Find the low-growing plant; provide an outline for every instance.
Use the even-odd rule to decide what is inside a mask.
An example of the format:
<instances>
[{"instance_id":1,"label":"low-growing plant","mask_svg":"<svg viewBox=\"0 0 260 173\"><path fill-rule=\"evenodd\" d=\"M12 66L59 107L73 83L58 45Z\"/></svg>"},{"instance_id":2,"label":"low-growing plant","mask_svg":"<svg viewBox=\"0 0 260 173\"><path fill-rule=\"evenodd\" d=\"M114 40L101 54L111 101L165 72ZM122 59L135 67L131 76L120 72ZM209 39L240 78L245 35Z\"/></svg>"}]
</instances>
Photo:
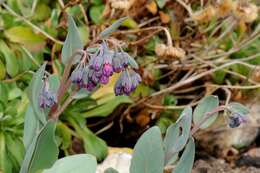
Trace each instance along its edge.
<instances>
[{"instance_id":1,"label":"low-growing plant","mask_svg":"<svg viewBox=\"0 0 260 173\"><path fill-rule=\"evenodd\" d=\"M96 158L99 160L100 153L91 152L96 147L103 145L103 141L98 141L99 145L86 142L86 146L88 154L81 154L62 158L58 160L59 151L55 134L56 127L61 114L68 108L74 99L90 94L95 91L102 85L106 85L110 77L115 73L121 73L114 87L115 95L129 95L137 86L142 81L140 76L135 70L139 68L134 59L125 52L123 50L116 40L109 38L109 35L116 30L125 19L125 18L120 19L106 29L84 49L79 37L76 26L72 17L68 15L68 34L62 49L62 61L65 67L61 80L60 78L45 71L46 63L35 73L29 87L29 96L30 104L26 114L24 128L24 136L23 140L26 152L21 168L20 173L34 173L38 172L49 173L64 173L68 172L87 173L95 173L97 164ZM177 121L168 128L163 140L159 127L153 127L147 130L138 141L134 149L133 156L130 168L130 173L162 173L172 165L176 165L173 170L174 173L187 173L191 172L192 167L195 155L195 147L193 135L197 130L207 127L212 124L217 117L219 111L225 111L228 118L228 123L232 128L238 126L247 120L246 116L249 112L245 107L238 103L231 103L227 105L219 105L219 101L217 97L213 96L208 96L192 111L191 107L185 108ZM94 135L85 126L85 120L76 119L73 111L68 111L66 118L78 133L87 135L91 139ZM104 172L118 172L112 168L110 168Z\"/></svg>"}]
</instances>

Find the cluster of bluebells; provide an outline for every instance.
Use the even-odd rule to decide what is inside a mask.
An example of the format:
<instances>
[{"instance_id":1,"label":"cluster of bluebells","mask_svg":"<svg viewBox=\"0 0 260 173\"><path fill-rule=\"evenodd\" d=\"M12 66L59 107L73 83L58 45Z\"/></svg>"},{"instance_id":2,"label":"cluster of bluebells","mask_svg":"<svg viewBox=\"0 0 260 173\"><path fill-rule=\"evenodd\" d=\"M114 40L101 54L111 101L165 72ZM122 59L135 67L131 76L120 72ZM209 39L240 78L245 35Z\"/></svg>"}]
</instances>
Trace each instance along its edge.
<instances>
[{"instance_id":1,"label":"cluster of bluebells","mask_svg":"<svg viewBox=\"0 0 260 173\"><path fill-rule=\"evenodd\" d=\"M242 115L239 113L233 113L229 116L229 120L228 123L230 128L234 128L239 127L242 123L246 123L247 121L246 117Z\"/></svg>"},{"instance_id":2,"label":"cluster of bluebells","mask_svg":"<svg viewBox=\"0 0 260 173\"><path fill-rule=\"evenodd\" d=\"M87 52L89 58L87 63L84 58L77 66L72 73L70 78L73 84L76 84L80 88L84 88L88 90L88 91L92 91L97 86L101 84L106 84L109 82L109 78L115 73L121 73L120 77L116 83L114 90L116 95L129 95L133 91L134 91L137 86L141 81L140 75L133 70L138 68L133 58L129 56L126 52L121 51L119 52L110 50L106 42L103 41L99 46L97 50L94 54Z\"/></svg>"},{"instance_id":3,"label":"cluster of bluebells","mask_svg":"<svg viewBox=\"0 0 260 173\"><path fill-rule=\"evenodd\" d=\"M39 98L39 106L44 109L46 108L50 108L51 107L56 103L57 103L57 98L55 94L51 91L49 90L49 86L48 79L44 79L43 82L43 86L40 93Z\"/></svg>"}]
</instances>

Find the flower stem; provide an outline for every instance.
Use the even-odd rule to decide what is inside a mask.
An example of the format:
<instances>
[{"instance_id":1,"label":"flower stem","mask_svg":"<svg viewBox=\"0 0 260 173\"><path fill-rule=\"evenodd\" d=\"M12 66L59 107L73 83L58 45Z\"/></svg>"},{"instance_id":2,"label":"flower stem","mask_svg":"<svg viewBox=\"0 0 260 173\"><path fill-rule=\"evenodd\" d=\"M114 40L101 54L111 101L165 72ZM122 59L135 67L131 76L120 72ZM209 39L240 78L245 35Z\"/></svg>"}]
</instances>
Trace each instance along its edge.
<instances>
[{"instance_id":1,"label":"flower stem","mask_svg":"<svg viewBox=\"0 0 260 173\"><path fill-rule=\"evenodd\" d=\"M193 127L191 133L191 135L195 135L193 134L196 133L205 122L212 116L216 113L222 111L224 111L226 108L226 106L222 105L224 106L219 106L214 109L210 112L205 113L203 117L200 122Z\"/></svg>"}]
</instances>

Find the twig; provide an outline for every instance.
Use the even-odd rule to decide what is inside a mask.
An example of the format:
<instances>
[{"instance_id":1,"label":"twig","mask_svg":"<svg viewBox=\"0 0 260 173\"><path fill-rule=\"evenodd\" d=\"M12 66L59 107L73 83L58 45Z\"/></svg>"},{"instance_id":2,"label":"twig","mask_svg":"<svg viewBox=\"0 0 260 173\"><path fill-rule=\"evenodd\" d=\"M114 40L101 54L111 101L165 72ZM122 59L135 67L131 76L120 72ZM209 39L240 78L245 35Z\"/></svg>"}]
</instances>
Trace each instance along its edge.
<instances>
[{"instance_id":1,"label":"twig","mask_svg":"<svg viewBox=\"0 0 260 173\"><path fill-rule=\"evenodd\" d=\"M181 0L175 0L186 9L189 14L190 18L193 14L191 7L186 4L186 3Z\"/></svg>"},{"instance_id":2,"label":"twig","mask_svg":"<svg viewBox=\"0 0 260 173\"><path fill-rule=\"evenodd\" d=\"M206 84L207 86L211 86L220 88L224 88L237 89L245 90L256 89L260 88L260 84L254 85L241 86L239 85L224 85L210 84Z\"/></svg>"},{"instance_id":3,"label":"twig","mask_svg":"<svg viewBox=\"0 0 260 173\"><path fill-rule=\"evenodd\" d=\"M1 5L12 15L23 21L34 29L42 34L46 37L53 41L54 42L58 44L61 44L62 46L63 42L58 40L50 35L46 32L37 26L35 25L24 17L22 16L21 16L11 9L7 4L3 3Z\"/></svg>"},{"instance_id":4,"label":"twig","mask_svg":"<svg viewBox=\"0 0 260 173\"><path fill-rule=\"evenodd\" d=\"M23 49L23 50L28 56L33 63L38 67L40 67L40 65L34 58L30 52L23 46L20 47Z\"/></svg>"},{"instance_id":5,"label":"twig","mask_svg":"<svg viewBox=\"0 0 260 173\"><path fill-rule=\"evenodd\" d=\"M27 73L34 74L34 72L32 71L25 71L23 72L11 79L6 79L1 81L4 83L10 83L14 82L18 80L24 75Z\"/></svg>"},{"instance_id":6,"label":"twig","mask_svg":"<svg viewBox=\"0 0 260 173\"><path fill-rule=\"evenodd\" d=\"M217 71L225 68L232 65L237 64L243 64L242 62L238 61L233 61L229 63L227 63L225 64L215 68L201 73L195 76L189 78L183 81L181 81L165 89L164 89L152 94L150 97L154 97L165 93L171 92L171 91L181 87L192 82L210 74L211 74Z\"/></svg>"},{"instance_id":7,"label":"twig","mask_svg":"<svg viewBox=\"0 0 260 173\"><path fill-rule=\"evenodd\" d=\"M82 14L84 18L84 20L87 26L89 23L88 18L86 14L85 10L82 4L79 4L80 9Z\"/></svg>"},{"instance_id":8,"label":"twig","mask_svg":"<svg viewBox=\"0 0 260 173\"><path fill-rule=\"evenodd\" d=\"M113 121L111 122L107 125L96 132L95 131L95 135L98 135L109 129L113 126L114 122Z\"/></svg>"},{"instance_id":9,"label":"twig","mask_svg":"<svg viewBox=\"0 0 260 173\"><path fill-rule=\"evenodd\" d=\"M141 28L148 24L153 22L161 18L158 16L155 17L150 19L138 25L139 28Z\"/></svg>"}]
</instances>

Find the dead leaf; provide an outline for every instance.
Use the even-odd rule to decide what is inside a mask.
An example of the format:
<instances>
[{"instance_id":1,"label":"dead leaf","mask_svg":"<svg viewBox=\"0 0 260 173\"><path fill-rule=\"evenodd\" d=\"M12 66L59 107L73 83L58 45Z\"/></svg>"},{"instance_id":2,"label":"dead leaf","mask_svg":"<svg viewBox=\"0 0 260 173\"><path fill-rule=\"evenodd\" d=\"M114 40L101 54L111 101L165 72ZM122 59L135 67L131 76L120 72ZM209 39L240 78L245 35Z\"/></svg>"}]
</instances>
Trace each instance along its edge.
<instances>
[{"instance_id":1,"label":"dead leaf","mask_svg":"<svg viewBox=\"0 0 260 173\"><path fill-rule=\"evenodd\" d=\"M146 5L146 7L150 13L151 12L154 16L158 11L157 4L156 5L155 1L152 1Z\"/></svg>"},{"instance_id":2,"label":"dead leaf","mask_svg":"<svg viewBox=\"0 0 260 173\"><path fill-rule=\"evenodd\" d=\"M160 18L162 23L164 24L168 24L170 21L170 16L162 11L159 11Z\"/></svg>"}]
</instances>

